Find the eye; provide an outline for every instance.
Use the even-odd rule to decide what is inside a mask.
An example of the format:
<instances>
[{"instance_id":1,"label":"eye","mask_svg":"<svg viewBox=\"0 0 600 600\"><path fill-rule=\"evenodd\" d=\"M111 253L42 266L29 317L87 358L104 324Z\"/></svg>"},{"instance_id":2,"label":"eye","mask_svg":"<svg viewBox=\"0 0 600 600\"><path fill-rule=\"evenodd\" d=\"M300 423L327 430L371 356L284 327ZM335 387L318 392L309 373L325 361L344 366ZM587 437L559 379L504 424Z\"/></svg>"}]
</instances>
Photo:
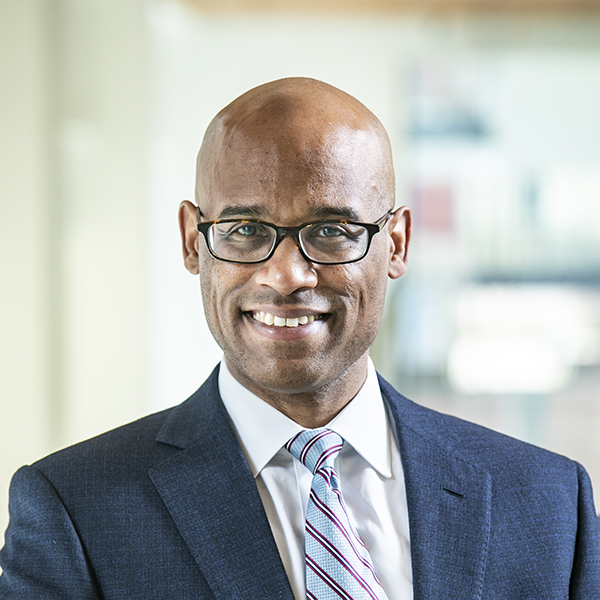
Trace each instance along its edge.
<instances>
[{"instance_id":1,"label":"eye","mask_svg":"<svg viewBox=\"0 0 600 600\"><path fill-rule=\"evenodd\" d=\"M257 235L258 231L257 226L252 224L244 224L232 230L231 234L237 234L246 237L251 237Z\"/></svg>"},{"instance_id":2,"label":"eye","mask_svg":"<svg viewBox=\"0 0 600 600\"><path fill-rule=\"evenodd\" d=\"M348 236L348 232L339 224L326 223L328 224L323 224L314 228L313 232L311 237L332 238L343 236Z\"/></svg>"},{"instance_id":3,"label":"eye","mask_svg":"<svg viewBox=\"0 0 600 600\"><path fill-rule=\"evenodd\" d=\"M230 239L247 240L270 237L268 228L258 223L248 222L235 222L230 224L230 228L225 232L225 236Z\"/></svg>"},{"instance_id":4,"label":"eye","mask_svg":"<svg viewBox=\"0 0 600 600\"><path fill-rule=\"evenodd\" d=\"M275 236L275 231L269 226L260 222L248 221L227 221L217 224L214 231L213 243L221 253L226 246L230 252L234 248L241 250L248 251L262 248L272 243Z\"/></svg>"},{"instance_id":5,"label":"eye","mask_svg":"<svg viewBox=\"0 0 600 600\"><path fill-rule=\"evenodd\" d=\"M343 243L354 242L363 236L365 231L364 227L358 225L346 223L328 222L330 223L321 223L309 228L307 232L312 243L321 243L328 242Z\"/></svg>"}]
</instances>

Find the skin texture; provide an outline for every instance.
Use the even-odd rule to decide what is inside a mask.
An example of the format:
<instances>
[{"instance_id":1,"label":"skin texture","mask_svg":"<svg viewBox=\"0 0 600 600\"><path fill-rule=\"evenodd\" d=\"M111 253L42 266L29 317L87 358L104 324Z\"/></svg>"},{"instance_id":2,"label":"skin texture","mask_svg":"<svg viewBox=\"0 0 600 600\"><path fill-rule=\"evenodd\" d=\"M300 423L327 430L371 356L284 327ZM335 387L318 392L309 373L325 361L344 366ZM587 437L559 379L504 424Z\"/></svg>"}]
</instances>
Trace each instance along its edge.
<instances>
[{"instance_id":1,"label":"skin texture","mask_svg":"<svg viewBox=\"0 0 600 600\"><path fill-rule=\"evenodd\" d=\"M252 265L231 264L213 258L196 230L197 212L192 202L183 201L179 215L185 266L193 274L199 274L207 322L234 377L258 396L306 428L325 425L354 397L366 379L368 351L379 329L388 277L399 278L405 271L410 229L410 212L405 206L396 210L383 230L374 237L368 256L358 262L345 265L316 265L303 258L291 237L284 238L269 261ZM208 129L198 156L196 198L203 221L241 217L265 220L281 226L292 226L314 220L344 218L373 223L394 207L394 178L389 141L381 122L357 100L332 86L311 79L289 78L262 85L237 98L214 118ZM315 322L296 328L279 328L255 321L251 314L261 310L283 317L316 316Z\"/></svg>"}]
</instances>

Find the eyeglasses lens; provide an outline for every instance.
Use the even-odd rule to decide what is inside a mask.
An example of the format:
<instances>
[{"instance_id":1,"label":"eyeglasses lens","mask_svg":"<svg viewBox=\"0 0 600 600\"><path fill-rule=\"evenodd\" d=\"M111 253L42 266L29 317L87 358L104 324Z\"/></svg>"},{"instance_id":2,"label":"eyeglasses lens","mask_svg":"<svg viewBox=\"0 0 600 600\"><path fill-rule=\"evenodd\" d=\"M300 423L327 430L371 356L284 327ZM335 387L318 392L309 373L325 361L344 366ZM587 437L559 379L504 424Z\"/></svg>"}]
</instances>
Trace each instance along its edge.
<instances>
[{"instance_id":1,"label":"eyeglasses lens","mask_svg":"<svg viewBox=\"0 0 600 600\"><path fill-rule=\"evenodd\" d=\"M300 231L300 239L303 249L308 256L316 261L326 263L335 263L352 261L362 257L368 242L367 230L361 226L335 222L333 223L318 223L307 226Z\"/></svg>"},{"instance_id":2,"label":"eyeglasses lens","mask_svg":"<svg viewBox=\"0 0 600 600\"><path fill-rule=\"evenodd\" d=\"M238 262L253 262L262 260L269 254L276 240L276 230L265 224L241 221L217 223L210 228L209 241L214 253L221 258Z\"/></svg>"}]
</instances>

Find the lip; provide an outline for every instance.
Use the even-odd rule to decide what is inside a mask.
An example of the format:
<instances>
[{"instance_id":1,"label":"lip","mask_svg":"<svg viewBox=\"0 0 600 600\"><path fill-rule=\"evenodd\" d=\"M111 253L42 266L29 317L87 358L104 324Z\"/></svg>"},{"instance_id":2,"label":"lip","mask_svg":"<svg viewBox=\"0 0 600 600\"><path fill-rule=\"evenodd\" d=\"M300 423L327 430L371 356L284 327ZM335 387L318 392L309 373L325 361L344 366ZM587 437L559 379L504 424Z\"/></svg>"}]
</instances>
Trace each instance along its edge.
<instances>
[{"instance_id":1,"label":"lip","mask_svg":"<svg viewBox=\"0 0 600 600\"><path fill-rule=\"evenodd\" d=\"M314 309L288 308L279 307L275 308L269 307L269 309L261 307L260 309L255 309L242 312L243 316L244 322L252 328L257 334L272 340L290 341L302 339L315 334L322 330L331 314L315 311ZM259 321L254 318L254 314L262 311L283 318L296 318L304 316L310 316L314 319L310 322L293 327L269 325Z\"/></svg>"}]
</instances>

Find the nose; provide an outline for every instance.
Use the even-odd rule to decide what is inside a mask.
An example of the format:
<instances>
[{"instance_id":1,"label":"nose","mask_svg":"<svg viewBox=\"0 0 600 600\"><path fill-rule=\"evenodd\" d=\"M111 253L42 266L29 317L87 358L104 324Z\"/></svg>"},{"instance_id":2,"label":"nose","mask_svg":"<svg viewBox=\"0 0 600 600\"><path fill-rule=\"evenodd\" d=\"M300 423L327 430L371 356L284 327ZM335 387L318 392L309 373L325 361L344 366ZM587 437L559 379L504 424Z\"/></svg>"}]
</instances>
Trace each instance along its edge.
<instances>
[{"instance_id":1,"label":"nose","mask_svg":"<svg viewBox=\"0 0 600 600\"><path fill-rule=\"evenodd\" d=\"M255 275L255 280L257 284L271 287L283 295L289 295L293 292L316 287L318 279L317 274L312 264L305 259L297 247L294 239L289 236L285 236L278 245L274 253L268 260L261 264Z\"/></svg>"}]
</instances>

